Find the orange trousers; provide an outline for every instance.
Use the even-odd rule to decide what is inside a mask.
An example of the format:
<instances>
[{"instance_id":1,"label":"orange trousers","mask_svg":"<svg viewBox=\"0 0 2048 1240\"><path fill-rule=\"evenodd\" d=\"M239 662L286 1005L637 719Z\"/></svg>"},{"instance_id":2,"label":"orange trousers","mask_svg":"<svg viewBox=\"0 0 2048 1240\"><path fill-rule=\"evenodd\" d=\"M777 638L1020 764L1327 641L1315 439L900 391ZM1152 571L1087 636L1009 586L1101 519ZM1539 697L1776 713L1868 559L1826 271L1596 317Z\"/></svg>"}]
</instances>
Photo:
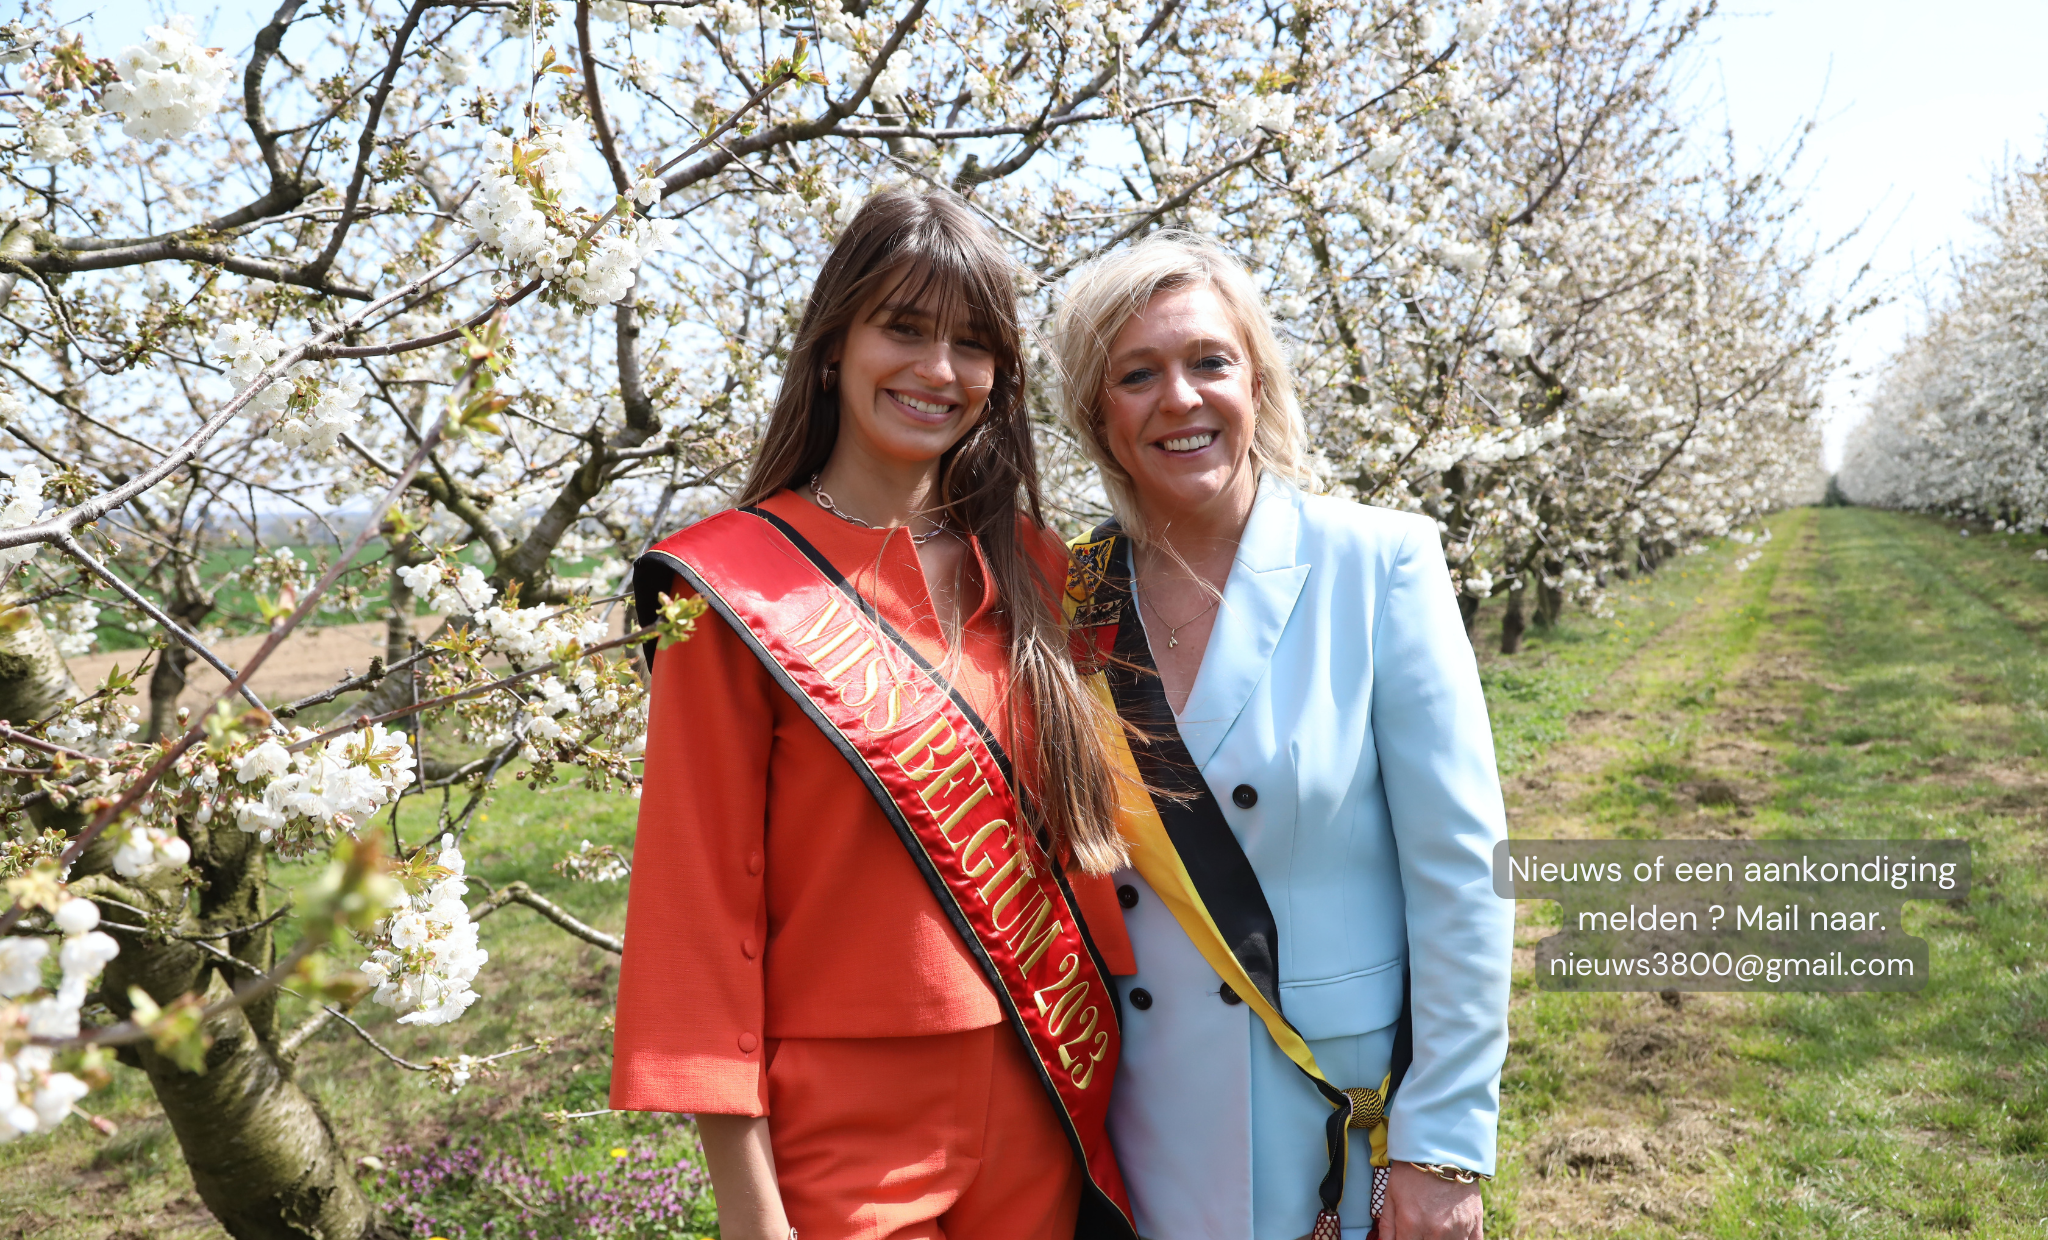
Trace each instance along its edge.
<instances>
[{"instance_id":1,"label":"orange trousers","mask_svg":"<svg viewBox=\"0 0 2048 1240\"><path fill-rule=\"evenodd\" d=\"M1084 1174L1014 1029L1003 1024L957 1033L895 1038L769 1040L767 1072L770 1135L783 1204L802 1240L1072 1240Z\"/></svg>"}]
</instances>

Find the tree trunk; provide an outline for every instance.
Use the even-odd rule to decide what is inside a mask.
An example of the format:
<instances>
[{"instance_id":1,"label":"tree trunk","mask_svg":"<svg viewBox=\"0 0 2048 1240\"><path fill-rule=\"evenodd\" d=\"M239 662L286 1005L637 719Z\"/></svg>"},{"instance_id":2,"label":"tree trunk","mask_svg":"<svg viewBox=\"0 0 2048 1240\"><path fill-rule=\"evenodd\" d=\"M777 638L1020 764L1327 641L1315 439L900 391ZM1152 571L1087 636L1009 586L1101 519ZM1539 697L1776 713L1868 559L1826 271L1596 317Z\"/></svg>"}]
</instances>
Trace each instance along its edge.
<instances>
[{"instance_id":1,"label":"tree trunk","mask_svg":"<svg viewBox=\"0 0 2048 1240\"><path fill-rule=\"evenodd\" d=\"M149 686L150 711L145 740L155 741L178 731L177 712L178 700L187 684L189 667L197 656L181 642L173 640L162 652L152 674ZM183 556L172 568L172 596L165 607L168 613L189 632L196 632L205 618L215 608L213 596L201 588L191 556Z\"/></svg>"},{"instance_id":2,"label":"tree trunk","mask_svg":"<svg viewBox=\"0 0 2048 1240\"><path fill-rule=\"evenodd\" d=\"M360 1240L374 1234L374 1214L325 1118L275 1055L275 1002L265 1001L215 1016L203 1074L188 1073L146 1043L123 1051L121 1060L146 1072L183 1151L199 1195L236 1240ZM111 873L112 837L105 834L72 870L79 890L173 913L186 932L212 933L261 921L265 902L265 849L226 818L210 824L182 823L201 881L191 895L176 881L158 887L122 881ZM121 953L107 968L96 996L124 1020L131 1012L127 989L138 985L161 1005L194 991L212 1000L227 996L237 973L268 967L273 953L267 928L216 941L248 967L237 970L178 938L160 943L122 934ZM0 609L0 717L21 723L47 717L79 691L32 608ZM52 811L45 805L49 825L76 831L83 821L77 813ZM136 915L123 911L115 920L133 921Z\"/></svg>"},{"instance_id":3,"label":"tree trunk","mask_svg":"<svg viewBox=\"0 0 2048 1240\"><path fill-rule=\"evenodd\" d=\"M1552 564L1544 566L1543 575L1544 579L1538 583L1535 619L1538 626L1546 630L1553 629L1560 620L1565 600L1563 591L1547 583L1562 569L1561 565Z\"/></svg>"},{"instance_id":4,"label":"tree trunk","mask_svg":"<svg viewBox=\"0 0 2048 1240\"><path fill-rule=\"evenodd\" d=\"M1466 591L1459 591L1458 604L1468 641L1476 643L1475 625L1477 613L1483 601Z\"/></svg>"},{"instance_id":5,"label":"tree trunk","mask_svg":"<svg viewBox=\"0 0 2048 1240\"><path fill-rule=\"evenodd\" d=\"M187 684L187 669L194 656L191 650L182 643L174 641L161 652L149 682L149 716L145 739L152 741L159 740L177 729L176 712L179 698Z\"/></svg>"},{"instance_id":6,"label":"tree trunk","mask_svg":"<svg viewBox=\"0 0 2048 1240\"><path fill-rule=\"evenodd\" d=\"M23 606L15 596L0 600L0 719L20 726L49 719L66 703L82 695L62 658L32 606ZM87 819L75 808L59 809L46 799L30 807L29 818L38 829L58 829L71 833L81 829ZM111 849L95 849L103 864L111 855ZM90 852L78 862L80 868L95 859Z\"/></svg>"},{"instance_id":7,"label":"tree trunk","mask_svg":"<svg viewBox=\"0 0 2048 1240\"><path fill-rule=\"evenodd\" d=\"M1507 592L1507 602L1502 621L1500 651L1504 656L1518 653L1526 627L1524 608L1525 589L1511 587Z\"/></svg>"},{"instance_id":8,"label":"tree trunk","mask_svg":"<svg viewBox=\"0 0 2048 1240\"><path fill-rule=\"evenodd\" d=\"M0 718L20 726L50 718L64 703L81 696L65 662L57 652L33 607L21 605L18 598L10 597L0 603Z\"/></svg>"},{"instance_id":9,"label":"tree trunk","mask_svg":"<svg viewBox=\"0 0 2048 1240\"><path fill-rule=\"evenodd\" d=\"M211 1040L203 1073L190 1073L145 1043L136 1048L135 1062L147 1075L178 1139L198 1192L226 1231L239 1240L359 1240L375 1233L374 1209L353 1178L349 1162L319 1105L301 1090L276 1054L277 1024L273 998L217 1015L206 1027ZM237 970L183 941L148 948L126 937L122 954L109 966L102 995L117 1016L128 1016L127 987L139 986L161 1004L194 990L211 1002L227 996L238 973L245 978L273 963L268 927L220 942L248 967ZM260 921L265 911L265 849L225 819L214 819L215 830L186 823L194 848L193 866L205 878L186 921L193 931L215 932Z\"/></svg>"}]
</instances>

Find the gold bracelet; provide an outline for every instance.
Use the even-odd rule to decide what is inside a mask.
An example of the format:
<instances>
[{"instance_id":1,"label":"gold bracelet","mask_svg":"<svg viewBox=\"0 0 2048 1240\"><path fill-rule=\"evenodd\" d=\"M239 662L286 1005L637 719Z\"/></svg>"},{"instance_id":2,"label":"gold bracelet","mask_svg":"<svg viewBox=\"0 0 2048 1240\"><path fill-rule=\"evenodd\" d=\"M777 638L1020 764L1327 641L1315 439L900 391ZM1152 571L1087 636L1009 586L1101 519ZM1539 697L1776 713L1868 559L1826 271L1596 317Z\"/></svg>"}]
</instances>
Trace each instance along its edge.
<instances>
[{"instance_id":1,"label":"gold bracelet","mask_svg":"<svg viewBox=\"0 0 2048 1240\"><path fill-rule=\"evenodd\" d=\"M1491 1176L1448 1164L1409 1162L1410 1166L1446 1182L1469 1184L1491 1180Z\"/></svg>"}]
</instances>

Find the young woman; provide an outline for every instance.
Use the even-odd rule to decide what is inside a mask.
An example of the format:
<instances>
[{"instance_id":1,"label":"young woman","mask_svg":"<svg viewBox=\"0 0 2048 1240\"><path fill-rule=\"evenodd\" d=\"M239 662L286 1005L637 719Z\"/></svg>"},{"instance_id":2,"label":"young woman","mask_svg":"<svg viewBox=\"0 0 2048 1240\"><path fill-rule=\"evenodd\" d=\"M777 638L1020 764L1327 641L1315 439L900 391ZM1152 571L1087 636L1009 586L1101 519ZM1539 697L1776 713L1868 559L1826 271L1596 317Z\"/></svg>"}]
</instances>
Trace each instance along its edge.
<instances>
[{"instance_id":1,"label":"young woman","mask_svg":"<svg viewBox=\"0 0 2048 1240\"><path fill-rule=\"evenodd\" d=\"M696 1115L727 1240L970 1236L982 1240L1130 1236L1124 1193L1103 1131L1119 1036L1105 962L1082 928L1080 906L1092 904L1112 963L1131 968L1112 887L1067 871L1109 872L1122 856L1098 707L1074 675L1057 603L1066 549L1041 527L1011 268L999 246L954 196L880 193L858 212L817 279L739 505L666 540L635 567L643 623L669 598L700 595L714 614L654 656L646 769L616 1021L612 1106Z\"/></svg>"},{"instance_id":2,"label":"young woman","mask_svg":"<svg viewBox=\"0 0 2048 1240\"><path fill-rule=\"evenodd\" d=\"M1094 455L1120 519L1076 548L1079 644L1097 652L1119 712L1136 727L1136 764L1158 793L1127 822L1134 868L1117 875L1139 972L1122 980L1126 1042L1110 1121L1142 1234L1179 1240L1284 1240L1364 1237L1378 1213L1382 1240L1478 1240L1480 1180L1493 1171L1499 1073L1504 1056L1513 906L1493 893L1490 859L1505 827L1485 705L1434 525L1427 518L1305 494L1304 435L1284 354L1246 271L1216 246L1186 236L1156 235L1076 274L1055 325L1067 418Z\"/></svg>"}]
</instances>

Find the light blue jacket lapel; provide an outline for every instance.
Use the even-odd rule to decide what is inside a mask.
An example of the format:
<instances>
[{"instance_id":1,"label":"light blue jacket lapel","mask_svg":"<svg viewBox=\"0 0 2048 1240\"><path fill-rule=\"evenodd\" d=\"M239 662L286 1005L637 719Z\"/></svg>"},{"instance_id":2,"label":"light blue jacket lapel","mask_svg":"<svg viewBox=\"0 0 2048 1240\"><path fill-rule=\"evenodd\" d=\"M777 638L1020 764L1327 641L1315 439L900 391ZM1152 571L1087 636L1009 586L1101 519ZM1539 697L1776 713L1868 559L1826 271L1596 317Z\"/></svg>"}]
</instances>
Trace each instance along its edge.
<instances>
[{"instance_id":1,"label":"light blue jacket lapel","mask_svg":"<svg viewBox=\"0 0 2048 1240\"><path fill-rule=\"evenodd\" d=\"M1262 679L1311 569L1295 563L1299 516L1299 492L1270 474L1262 479L1254 507L1242 537L1197 678L1179 718L1179 730L1196 766L1205 768Z\"/></svg>"}]
</instances>

